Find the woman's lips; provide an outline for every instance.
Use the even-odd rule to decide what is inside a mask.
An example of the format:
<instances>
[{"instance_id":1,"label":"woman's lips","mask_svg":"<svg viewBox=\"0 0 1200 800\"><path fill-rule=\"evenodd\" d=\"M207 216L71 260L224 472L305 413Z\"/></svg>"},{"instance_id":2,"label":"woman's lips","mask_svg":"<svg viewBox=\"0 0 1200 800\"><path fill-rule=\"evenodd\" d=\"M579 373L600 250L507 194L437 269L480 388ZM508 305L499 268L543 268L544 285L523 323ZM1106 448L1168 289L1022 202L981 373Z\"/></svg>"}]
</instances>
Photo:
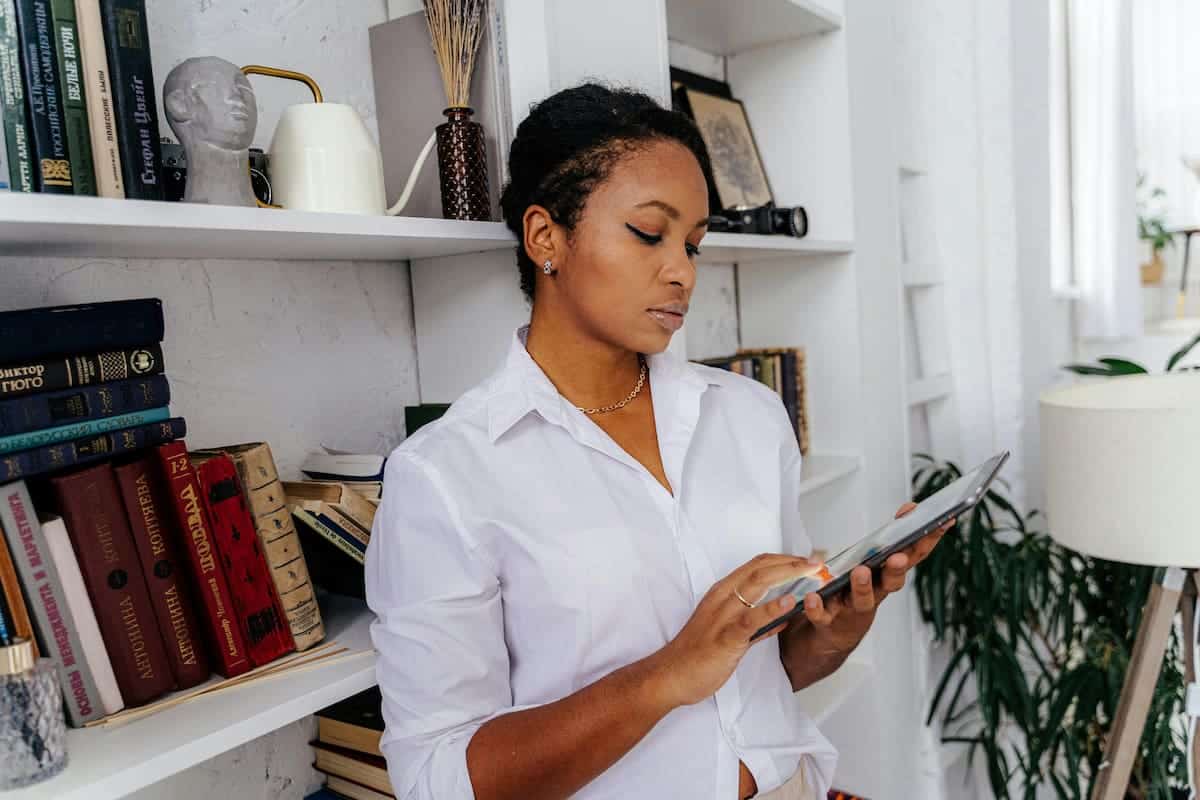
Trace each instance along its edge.
<instances>
[{"instance_id":1,"label":"woman's lips","mask_svg":"<svg viewBox=\"0 0 1200 800\"><path fill-rule=\"evenodd\" d=\"M656 309L649 309L647 312L655 321L665 329L671 332L675 332L681 329L684 323L684 314Z\"/></svg>"}]
</instances>

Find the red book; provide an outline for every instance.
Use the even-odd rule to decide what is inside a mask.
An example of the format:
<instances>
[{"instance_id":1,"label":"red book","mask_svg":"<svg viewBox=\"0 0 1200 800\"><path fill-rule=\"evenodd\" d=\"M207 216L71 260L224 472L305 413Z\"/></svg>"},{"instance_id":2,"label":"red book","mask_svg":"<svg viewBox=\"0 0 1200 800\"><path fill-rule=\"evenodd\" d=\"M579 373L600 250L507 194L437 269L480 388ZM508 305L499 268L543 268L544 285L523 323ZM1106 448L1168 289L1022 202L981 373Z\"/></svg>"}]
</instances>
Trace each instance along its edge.
<instances>
[{"instance_id":1,"label":"red book","mask_svg":"<svg viewBox=\"0 0 1200 800\"><path fill-rule=\"evenodd\" d=\"M198 465L197 471L208 507L218 554L230 586L234 605L246 639L251 661L256 668L296 649L289 625L264 556L259 548L259 538L240 485L233 459L223 454L208 458Z\"/></svg>"},{"instance_id":2,"label":"red book","mask_svg":"<svg viewBox=\"0 0 1200 800\"><path fill-rule=\"evenodd\" d=\"M135 461L116 467L114 471L161 635L178 690L189 688L206 680L210 674L208 653L193 605L193 597L181 545L181 536L157 464L152 456L144 456Z\"/></svg>"},{"instance_id":3,"label":"red book","mask_svg":"<svg viewBox=\"0 0 1200 800\"><path fill-rule=\"evenodd\" d=\"M210 652L214 657L214 667L224 678L247 672L251 667L244 638L240 629L226 577L216 557L217 552L199 481L188 457L185 442L178 440L157 447L157 454L167 480L169 496L183 534L184 545L205 611L201 616L209 638Z\"/></svg>"},{"instance_id":4,"label":"red book","mask_svg":"<svg viewBox=\"0 0 1200 800\"><path fill-rule=\"evenodd\" d=\"M106 463L52 479L51 483L93 607L121 694L129 708L145 703L174 688L174 680L157 624L137 553L125 516L112 467Z\"/></svg>"}]
</instances>

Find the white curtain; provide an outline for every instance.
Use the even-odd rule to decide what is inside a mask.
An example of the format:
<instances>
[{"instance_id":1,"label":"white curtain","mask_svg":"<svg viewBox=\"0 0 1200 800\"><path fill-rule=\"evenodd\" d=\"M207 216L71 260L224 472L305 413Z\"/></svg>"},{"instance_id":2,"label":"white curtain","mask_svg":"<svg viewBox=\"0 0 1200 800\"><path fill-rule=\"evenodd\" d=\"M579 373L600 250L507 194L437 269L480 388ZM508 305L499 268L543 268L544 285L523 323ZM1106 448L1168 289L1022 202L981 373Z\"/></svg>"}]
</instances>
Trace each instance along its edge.
<instances>
[{"instance_id":1,"label":"white curtain","mask_svg":"<svg viewBox=\"0 0 1200 800\"><path fill-rule=\"evenodd\" d=\"M1067 52L1072 224L1073 278L1081 293L1078 309L1079 335L1089 338L1125 338L1142 334L1142 311L1138 271L1135 189L1136 181L1132 78L1131 0L1067 0Z\"/></svg>"},{"instance_id":2,"label":"white curtain","mask_svg":"<svg viewBox=\"0 0 1200 800\"><path fill-rule=\"evenodd\" d=\"M1200 209L1197 204L1200 182L1184 164L1184 158L1200 158L1200 48L1195 40L1200 27L1200 3L1195 0L1138 0L1133 11L1133 63L1137 168L1145 177L1144 194L1155 187L1163 189L1167 195L1155 203L1163 208L1170 223L1180 225L1200 223Z\"/></svg>"}]
</instances>

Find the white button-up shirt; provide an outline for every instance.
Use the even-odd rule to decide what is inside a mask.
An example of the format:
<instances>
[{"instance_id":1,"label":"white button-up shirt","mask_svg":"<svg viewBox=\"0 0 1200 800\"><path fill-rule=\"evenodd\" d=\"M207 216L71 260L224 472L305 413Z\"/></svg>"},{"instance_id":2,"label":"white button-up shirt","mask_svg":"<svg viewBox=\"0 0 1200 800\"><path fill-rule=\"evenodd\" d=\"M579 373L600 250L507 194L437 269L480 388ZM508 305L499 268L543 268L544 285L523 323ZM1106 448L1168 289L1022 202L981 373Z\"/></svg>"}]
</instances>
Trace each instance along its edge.
<instances>
[{"instance_id":1,"label":"white button-up shirt","mask_svg":"<svg viewBox=\"0 0 1200 800\"><path fill-rule=\"evenodd\" d=\"M662 354L647 358L662 463L675 496L556 390L526 351L521 329L502 368L397 448L387 462L383 496L366 556L366 599L378 618L371 626L386 727L382 742L395 795L406 800L474 798L465 758L469 739L483 723L499 715L560 699L661 648L678 633L712 584L758 553L811 550L798 515L800 452L779 396L748 378ZM836 752L801 708L781 664L777 638L753 644L730 679L708 700L671 711L631 751L574 796L588 800L642 798L737 799L739 759L748 766L762 793L782 785L802 764L811 790L824 798L836 763Z\"/></svg>"}]
</instances>

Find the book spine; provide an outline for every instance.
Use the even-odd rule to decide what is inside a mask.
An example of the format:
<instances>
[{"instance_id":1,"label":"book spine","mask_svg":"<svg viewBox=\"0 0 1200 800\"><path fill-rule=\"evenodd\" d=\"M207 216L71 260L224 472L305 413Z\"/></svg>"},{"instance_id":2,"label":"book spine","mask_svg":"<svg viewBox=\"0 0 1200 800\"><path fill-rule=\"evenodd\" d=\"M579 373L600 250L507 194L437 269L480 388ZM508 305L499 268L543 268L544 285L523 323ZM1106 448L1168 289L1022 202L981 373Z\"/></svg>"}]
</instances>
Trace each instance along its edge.
<instances>
[{"instance_id":1,"label":"book spine","mask_svg":"<svg viewBox=\"0 0 1200 800\"><path fill-rule=\"evenodd\" d=\"M3 130L8 166L10 190L33 193L37 189L30 146L27 112L21 66L21 51L18 34L14 0L0 0L0 126Z\"/></svg>"},{"instance_id":2,"label":"book spine","mask_svg":"<svg viewBox=\"0 0 1200 800\"><path fill-rule=\"evenodd\" d=\"M29 598L34 623L41 641L49 652L45 654L54 659L65 697L68 720L72 726L78 727L103 715L95 680L84 656L84 651L76 630L66 622L68 607L61 579L47 548L47 544L24 482L19 481L0 487L0 523L12 554L23 586Z\"/></svg>"},{"instance_id":3,"label":"book spine","mask_svg":"<svg viewBox=\"0 0 1200 800\"><path fill-rule=\"evenodd\" d=\"M63 100L55 47L52 17L48 0L15 0L22 55L22 62L37 182L41 192L70 194L74 192L73 171L63 114Z\"/></svg>"},{"instance_id":4,"label":"book spine","mask_svg":"<svg viewBox=\"0 0 1200 800\"><path fill-rule=\"evenodd\" d=\"M365 550L350 536L341 534L324 519L298 506L293 506L292 511L293 516L309 527L308 528L349 556L358 564L365 564Z\"/></svg>"},{"instance_id":5,"label":"book spine","mask_svg":"<svg viewBox=\"0 0 1200 800\"><path fill-rule=\"evenodd\" d=\"M169 418L169 410L165 407L135 412L93 420L57 426L51 428L9 436L0 437L0 455L40 447L108 432L163 421Z\"/></svg>"},{"instance_id":6,"label":"book spine","mask_svg":"<svg viewBox=\"0 0 1200 800\"><path fill-rule=\"evenodd\" d=\"M88 597L81 571L63 520L56 516L42 522L42 529L50 556L58 572L62 585L70 627L78 635L82 656L92 674L104 714L114 714L125 707L107 650L104 645L95 612Z\"/></svg>"},{"instance_id":7,"label":"book spine","mask_svg":"<svg viewBox=\"0 0 1200 800\"><path fill-rule=\"evenodd\" d=\"M51 7L56 45L57 63L61 81L63 114L65 123L68 146L72 159L74 190L77 195L96 195L96 189L84 86L80 60L79 43L75 12L74 0L51 0Z\"/></svg>"},{"instance_id":8,"label":"book spine","mask_svg":"<svg viewBox=\"0 0 1200 800\"><path fill-rule=\"evenodd\" d=\"M105 418L168 405L171 396L167 379L160 375L142 379L135 379L46 393L0 401L0 436L7 436L54 427L71 423Z\"/></svg>"},{"instance_id":9,"label":"book spine","mask_svg":"<svg viewBox=\"0 0 1200 800\"><path fill-rule=\"evenodd\" d=\"M210 673L208 654L193 606L177 522L168 512L169 504L155 460L148 456L115 468L116 477L139 558L145 576L158 626L178 690L189 688L206 680Z\"/></svg>"},{"instance_id":10,"label":"book spine","mask_svg":"<svg viewBox=\"0 0 1200 800\"><path fill-rule=\"evenodd\" d=\"M130 706L141 705L174 688L174 681L154 615L145 580L124 512L111 465L102 464L50 481L69 535L115 672L122 696Z\"/></svg>"},{"instance_id":11,"label":"book spine","mask_svg":"<svg viewBox=\"0 0 1200 800\"><path fill-rule=\"evenodd\" d=\"M80 466L105 458L175 440L186 435L186 422L181 418L172 418L165 421L129 428L17 453L0 456L0 483L17 479L37 476L73 466Z\"/></svg>"},{"instance_id":12,"label":"book spine","mask_svg":"<svg viewBox=\"0 0 1200 800\"><path fill-rule=\"evenodd\" d=\"M74 356L45 358L0 367L0 400L75 387L161 374L164 368L161 347L156 344L145 347L111 352L89 353Z\"/></svg>"},{"instance_id":13,"label":"book spine","mask_svg":"<svg viewBox=\"0 0 1200 800\"><path fill-rule=\"evenodd\" d=\"M10 190L10 179L8 165L8 156L5 133L3 122L3 108L0 104L0 190Z\"/></svg>"},{"instance_id":14,"label":"book spine","mask_svg":"<svg viewBox=\"0 0 1200 800\"><path fill-rule=\"evenodd\" d=\"M8 625L7 635L29 639L33 644L35 658L40 653L33 631L32 622L23 595L12 556L2 537L0 537L0 599L4 603Z\"/></svg>"},{"instance_id":15,"label":"book spine","mask_svg":"<svg viewBox=\"0 0 1200 800\"><path fill-rule=\"evenodd\" d=\"M82 54L83 79L97 192L101 197L124 198L125 194L120 155L117 141L112 93L98 0L75 0L75 5L79 43Z\"/></svg>"},{"instance_id":16,"label":"book spine","mask_svg":"<svg viewBox=\"0 0 1200 800\"><path fill-rule=\"evenodd\" d=\"M127 197L148 200L164 200L155 82L152 71L149 41L144 0L100 0L100 9L112 85L117 127L117 139L122 165L124 186Z\"/></svg>"},{"instance_id":17,"label":"book spine","mask_svg":"<svg viewBox=\"0 0 1200 800\"><path fill-rule=\"evenodd\" d=\"M213 525L213 533L219 557L224 568L252 664L259 667L295 649L285 616L255 533L254 521L248 510L234 464L228 456L222 455L205 461L197 470Z\"/></svg>"},{"instance_id":18,"label":"book spine","mask_svg":"<svg viewBox=\"0 0 1200 800\"><path fill-rule=\"evenodd\" d=\"M216 671L224 677L232 677L251 669L244 639L236 620L232 599L225 575L217 560L217 552L200 485L189 459L185 443L176 441L157 448L157 455L168 486L168 492L177 521L184 532L184 546L205 612L200 619L207 632L209 648L214 659Z\"/></svg>"},{"instance_id":19,"label":"book spine","mask_svg":"<svg viewBox=\"0 0 1200 800\"><path fill-rule=\"evenodd\" d=\"M235 448L229 454L234 461L251 513L254 517L257 534L297 650L304 650L324 640L325 630L299 537L287 507L285 486L281 483L269 444L259 443L248 448Z\"/></svg>"},{"instance_id":20,"label":"book spine","mask_svg":"<svg viewBox=\"0 0 1200 800\"><path fill-rule=\"evenodd\" d=\"M162 302L157 297L130 300L25 309L0 313L0 365L52 356L64 356L108 350L142 348L163 341L165 329Z\"/></svg>"}]
</instances>

